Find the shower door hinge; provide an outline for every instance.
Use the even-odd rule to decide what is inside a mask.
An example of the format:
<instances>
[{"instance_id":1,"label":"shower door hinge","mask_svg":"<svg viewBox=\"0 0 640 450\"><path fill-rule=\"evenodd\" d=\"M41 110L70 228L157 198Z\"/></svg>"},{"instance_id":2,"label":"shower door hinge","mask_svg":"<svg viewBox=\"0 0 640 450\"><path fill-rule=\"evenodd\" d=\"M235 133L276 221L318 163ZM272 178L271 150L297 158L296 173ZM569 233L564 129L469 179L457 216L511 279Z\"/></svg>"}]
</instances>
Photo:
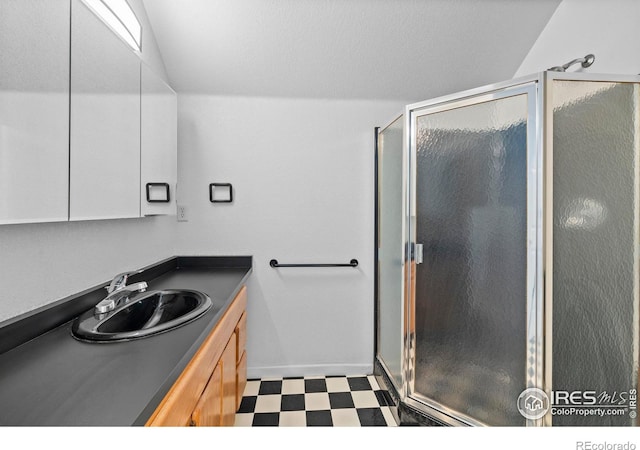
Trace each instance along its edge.
<instances>
[{"instance_id":1,"label":"shower door hinge","mask_svg":"<svg viewBox=\"0 0 640 450\"><path fill-rule=\"evenodd\" d=\"M414 253L414 257L416 264L422 264L423 262L423 244L420 244L416 243L414 249L415 247Z\"/></svg>"}]
</instances>

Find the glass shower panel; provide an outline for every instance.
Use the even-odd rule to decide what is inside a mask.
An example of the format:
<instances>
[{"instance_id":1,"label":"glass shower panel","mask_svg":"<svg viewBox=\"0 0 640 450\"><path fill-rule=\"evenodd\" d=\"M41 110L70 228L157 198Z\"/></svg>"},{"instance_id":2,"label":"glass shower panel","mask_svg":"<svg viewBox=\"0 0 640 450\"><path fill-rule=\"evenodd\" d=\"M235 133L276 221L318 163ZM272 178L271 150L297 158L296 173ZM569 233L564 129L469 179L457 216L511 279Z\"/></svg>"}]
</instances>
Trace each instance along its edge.
<instances>
[{"instance_id":1,"label":"glass shower panel","mask_svg":"<svg viewBox=\"0 0 640 450\"><path fill-rule=\"evenodd\" d=\"M415 242L423 245L423 263L416 266L415 293L415 345L413 349L414 377L411 395L428 403L453 416L461 415L486 425L525 425L525 420L516 409L516 399L526 387L527 289L527 126L529 102L527 93L452 106L449 110L418 111L415 128L416 161L415 198Z\"/></svg>"},{"instance_id":2,"label":"glass shower panel","mask_svg":"<svg viewBox=\"0 0 640 450\"><path fill-rule=\"evenodd\" d=\"M402 385L402 318L404 265L403 256L403 204L404 200L403 165L403 117L400 117L379 133L378 140L378 203L378 268L379 272L378 289L378 356L399 391Z\"/></svg>"},{"instance_id":3,"label":"glass shower panel","mask_svg":"<svg viewBox=\"0 0 640 450\"><path fill-rule=\"evenodd\" d=\"M555 80L552 85L554 130L553 149L553 336L552 384L554 391L595 391L599 402L608 404L607 395L617 402L632 389L637 389L638 299L638 211L639 93L638 84ZM591 426L614 425L631 425L633 421L626 412L622 415L589 416L569 415L553 415L553 425Z\"/></svg>"}]
</instances>

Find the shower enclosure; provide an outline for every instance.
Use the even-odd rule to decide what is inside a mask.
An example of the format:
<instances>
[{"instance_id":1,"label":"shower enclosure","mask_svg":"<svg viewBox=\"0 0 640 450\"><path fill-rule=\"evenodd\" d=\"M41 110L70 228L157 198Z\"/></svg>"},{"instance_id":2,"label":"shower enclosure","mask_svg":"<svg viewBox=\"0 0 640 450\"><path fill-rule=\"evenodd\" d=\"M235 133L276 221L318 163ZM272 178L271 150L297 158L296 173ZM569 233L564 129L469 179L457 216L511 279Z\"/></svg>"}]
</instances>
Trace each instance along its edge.
<instances>
[{"instance_id":1,"label":"shower enclosure","mask_svg":"<svg viewBox=\"0 0 640 450\"><path fill-rule=\"evenodd\" d=\"M376 369L394 395L400 416L426 418L434 422L452 425L536 426L635 425L638 363L640 204L640 77L545 72L535 75L406 106L404 114L377 132L377 322Z\"/></svg>"}]
</instances>

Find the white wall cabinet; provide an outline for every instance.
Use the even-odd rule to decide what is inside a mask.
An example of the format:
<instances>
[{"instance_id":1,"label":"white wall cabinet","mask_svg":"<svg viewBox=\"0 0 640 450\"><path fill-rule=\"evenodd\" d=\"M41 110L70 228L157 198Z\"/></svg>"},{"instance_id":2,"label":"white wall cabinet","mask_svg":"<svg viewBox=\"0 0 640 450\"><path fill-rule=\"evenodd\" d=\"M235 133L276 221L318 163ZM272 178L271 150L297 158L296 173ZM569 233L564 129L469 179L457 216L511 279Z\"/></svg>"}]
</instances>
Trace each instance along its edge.
<instances>
[{"instance_id":1,"label":"white wall cabinet","mask_svg":"<svg viewBox=\"0 0 640 450\"><path fill-rule=\"evenodd\" d=\"M69 115L69 2L54 0L1 0L0 8L0 224L67 221L68 217L68 194L69 164L68 145Z\"/></svg>"},{"instance_id":2,"label":"white wall cabinet","mask_svg":"<svg viewBox=\"0 0 640 450\"><path fill-rule=\"evenodd\" d=\"M155 215L176 215L177 153L177 101L175 92L143 62L141 73L141 179L140 187L141 211L142 216Z\"/></svg>"},{"instance_id":3,"label":"white wall cabinet","mask_svg":"<svg viewBox=\"0 0 640 450\"><path fill-rule=\"evenodd\" d=\"M141 62L137 55L79 0L73 0L71 15L71 56L70 173L70 220L84 220L140 217L140 74Z\"/></svg>"},{"instance_id":4,"label":"white wall cabinet","mask_svg":"<svg viewBox=\"0 0 640 450\"><path fill-rule=\"evenodd\" d=\"M141 62L141 58L80 0L0 0L0 149L0 224L135 218L143 216L175 214L177 167L177 105L175 92ZM159 202L164 184L168 185L169 202ZM149 182L152 186L149 202L146 193Z\"/></svg>"}]
</instances>

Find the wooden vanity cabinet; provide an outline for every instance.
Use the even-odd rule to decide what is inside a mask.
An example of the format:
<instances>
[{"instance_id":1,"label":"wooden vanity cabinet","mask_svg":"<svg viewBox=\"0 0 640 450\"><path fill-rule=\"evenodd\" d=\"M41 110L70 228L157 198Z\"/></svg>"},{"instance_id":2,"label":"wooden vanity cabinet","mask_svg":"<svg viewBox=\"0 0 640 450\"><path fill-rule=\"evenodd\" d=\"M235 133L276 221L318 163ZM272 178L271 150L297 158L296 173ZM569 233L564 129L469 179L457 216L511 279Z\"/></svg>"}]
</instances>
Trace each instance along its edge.
<instances>
[{"instance_id":1,"label":"wooden vanity cabinet","mask_svg":"<svg viewBox=\"0 0 640 450\"><path fill-rule=\"evenodd\" d=\"M146 424L146 426L230 426L234 424L237 409L246 383L246 317L245 313L247 300L246 287L243 286L224 315L202 345Z\"/></svg>"}]
</instances>

